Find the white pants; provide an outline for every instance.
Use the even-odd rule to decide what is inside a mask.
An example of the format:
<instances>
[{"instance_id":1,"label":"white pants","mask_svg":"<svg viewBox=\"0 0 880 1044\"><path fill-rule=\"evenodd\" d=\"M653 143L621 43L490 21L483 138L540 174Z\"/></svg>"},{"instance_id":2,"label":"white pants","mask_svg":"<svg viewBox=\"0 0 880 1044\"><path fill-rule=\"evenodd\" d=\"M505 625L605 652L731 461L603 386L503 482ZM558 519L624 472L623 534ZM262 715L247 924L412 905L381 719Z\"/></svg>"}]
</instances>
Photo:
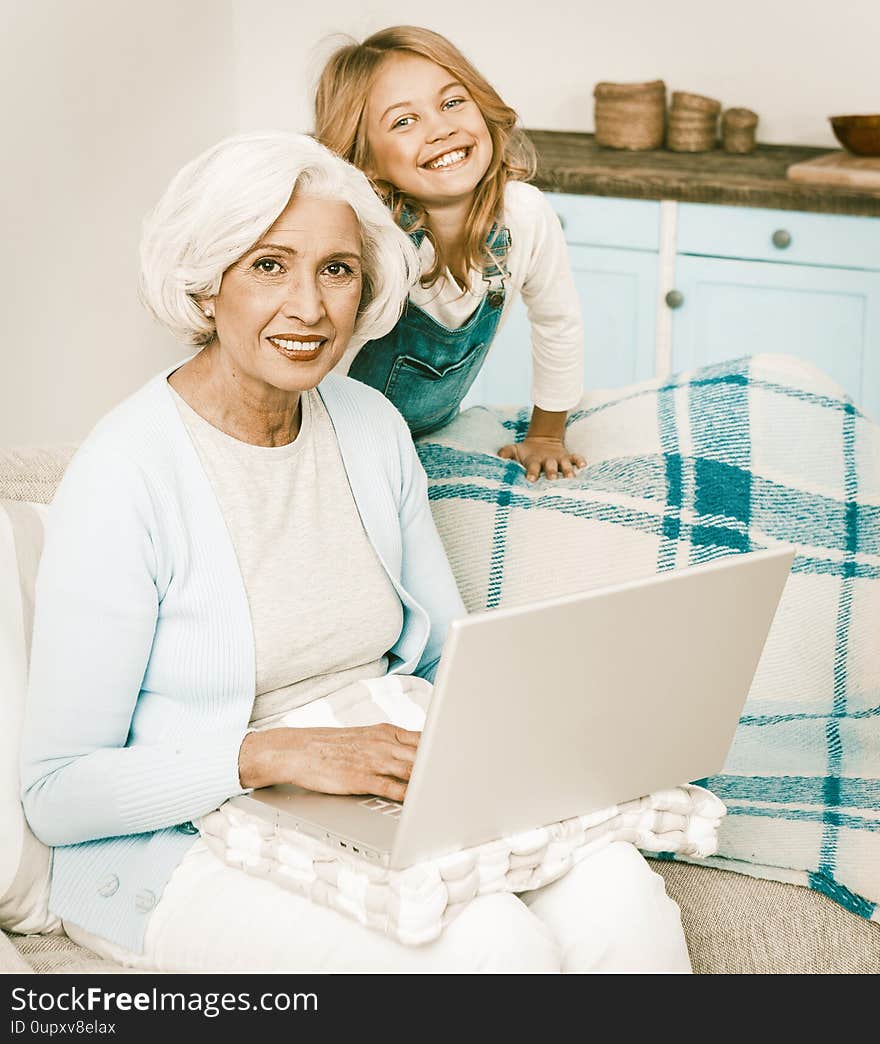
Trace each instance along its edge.
<instances>
[{"instance_id":1,"label":"white pants","mask_svg":"<svg viewBox=\"0 0 880 1044\"><path fill-rule=\"evenodd\" d=\"M199 838L172 875L147 927L144 954L133 954L70 923L64 925L72 940L115 962L131 967L165 972L332 973L346 972L645 973L689 973L691 969L678 908L665 892L664 883L631 844L616 842L580 863L560 880L523 895L497 894L477 898L430 944L408 947L272 883L224 865Z\"/></svg>"}]
</instances>

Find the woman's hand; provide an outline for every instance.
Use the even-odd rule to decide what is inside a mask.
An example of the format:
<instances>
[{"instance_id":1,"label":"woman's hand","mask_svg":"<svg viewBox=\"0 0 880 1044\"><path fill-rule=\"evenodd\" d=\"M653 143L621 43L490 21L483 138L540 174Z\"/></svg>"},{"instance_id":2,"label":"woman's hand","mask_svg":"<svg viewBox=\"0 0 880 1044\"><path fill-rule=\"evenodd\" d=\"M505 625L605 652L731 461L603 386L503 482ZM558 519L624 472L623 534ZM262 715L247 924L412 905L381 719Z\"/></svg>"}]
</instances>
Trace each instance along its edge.
<instances>
[{"instance_id":1,"label":"woman's hand","mask_svg":"<svg viewBox=\"0 0 880 1044\"><path fill-rule=\"evenodd\" d=\"M371 794L403 802L421 734L388 724L379 724L363 727L339 728L276 728L248 734L241 745L239 756L239 774L242 787L255 788L281 783L294 784L307 789L328 794Z\"/></svg>"},{"instance_id":2,"label":"woman's hand","mask_svg":"<svg viewBox=\"0 0 880 1044\"><path fill-rule=\"evenodd\" d=\"M535 482L543 470L548 479L556 479L560 477L560 471L565 478L574 478L577 469L584 467L586 462L582 456L569 452L560 438L526 436L521 443L504 445L498 452L499 457L515 460L526 468L526 480Z\"/></svg>"}]
</instances>

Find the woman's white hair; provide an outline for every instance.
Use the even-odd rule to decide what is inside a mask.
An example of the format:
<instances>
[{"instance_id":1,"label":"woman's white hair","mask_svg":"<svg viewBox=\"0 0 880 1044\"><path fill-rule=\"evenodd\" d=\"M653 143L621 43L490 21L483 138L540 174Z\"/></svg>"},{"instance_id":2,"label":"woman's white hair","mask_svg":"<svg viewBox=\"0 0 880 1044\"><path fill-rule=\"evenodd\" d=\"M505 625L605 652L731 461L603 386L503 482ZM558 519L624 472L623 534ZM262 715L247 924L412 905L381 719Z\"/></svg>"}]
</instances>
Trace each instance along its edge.
<instances>
[{"instance_id":1,"label":"woman's white hair","mask_svg":"<svg viewBox=\"0 0 880 1044\"><path fill-rule=\"evenodd\" d=\"M416 249L377 196L364 174L307 135L283 132L261 132L228 137L179 170L154 210L145 218L140 251L142 300L150 311L181 340L191 345L204 345L214 337L215 325L203 312L203 301L218 294L223 273L254 246L282 213L294 192L349 203L357 218L362 232L363 292L354 333L370 340L386 334L398 321L409 289L419 277L419 263Z\"/></svg>"}]
</instances>

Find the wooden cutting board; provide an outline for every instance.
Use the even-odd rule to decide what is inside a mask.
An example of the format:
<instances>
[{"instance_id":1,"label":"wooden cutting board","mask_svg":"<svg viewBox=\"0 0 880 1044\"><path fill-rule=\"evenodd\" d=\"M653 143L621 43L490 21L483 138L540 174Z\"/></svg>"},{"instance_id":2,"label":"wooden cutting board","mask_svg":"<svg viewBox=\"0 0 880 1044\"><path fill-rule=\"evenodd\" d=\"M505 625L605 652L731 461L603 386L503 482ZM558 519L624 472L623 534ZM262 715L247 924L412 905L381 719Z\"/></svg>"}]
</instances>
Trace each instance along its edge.
<instances>
[{"instance_id":1,"label":"wooden cutting board","mask_svg":"<svg viewBox=\"0 0 880 1044\"><path fill-rule=\"evenodd\" d=\"M854 188L880 192L880 157L868 157L856 156L842 150L838 150L818 157L814 159L793 164L787 168L787 177L792 180L804 183Z\"/></svg>"}]
</instances>

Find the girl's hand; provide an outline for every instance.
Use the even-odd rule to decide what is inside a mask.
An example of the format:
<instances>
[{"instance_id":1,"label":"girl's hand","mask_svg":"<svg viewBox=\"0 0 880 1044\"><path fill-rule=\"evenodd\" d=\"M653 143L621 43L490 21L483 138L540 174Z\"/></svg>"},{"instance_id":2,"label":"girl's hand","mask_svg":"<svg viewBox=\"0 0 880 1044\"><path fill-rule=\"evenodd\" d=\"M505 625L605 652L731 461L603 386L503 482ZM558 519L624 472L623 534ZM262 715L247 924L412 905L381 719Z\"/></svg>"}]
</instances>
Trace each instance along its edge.
<instances>
[{"instance_id":1,"label":"girl's hand","mask_svg":"<svg viewBox=\"0 0 880 1044\"><path fill-rule=\"evenodd\" d=\"M576 471L586 465L585 459L580 455L570 453L560 438L527 436L520 443L504 445L497 453L501 458L515 460L526 469L526 479L534 483L543 471L548 479L558 479L561 471L563 478L575 478Z\"/></svg>"},{"instance_id":2,"label":"girl's hand","mask_svg":"<svg viewBox=\"0 0 880 1044\"><path fill-rule=\"evenodd\" d=\"M248 734L242 743L239 754L239 774L242 787L255 788L281 783L294 784L307 789L328 794L371 794L400 802L404 799L421 734L388 724L380 724L363 727L339 728L275 728Z\"/></svg>"}]
</instances>

